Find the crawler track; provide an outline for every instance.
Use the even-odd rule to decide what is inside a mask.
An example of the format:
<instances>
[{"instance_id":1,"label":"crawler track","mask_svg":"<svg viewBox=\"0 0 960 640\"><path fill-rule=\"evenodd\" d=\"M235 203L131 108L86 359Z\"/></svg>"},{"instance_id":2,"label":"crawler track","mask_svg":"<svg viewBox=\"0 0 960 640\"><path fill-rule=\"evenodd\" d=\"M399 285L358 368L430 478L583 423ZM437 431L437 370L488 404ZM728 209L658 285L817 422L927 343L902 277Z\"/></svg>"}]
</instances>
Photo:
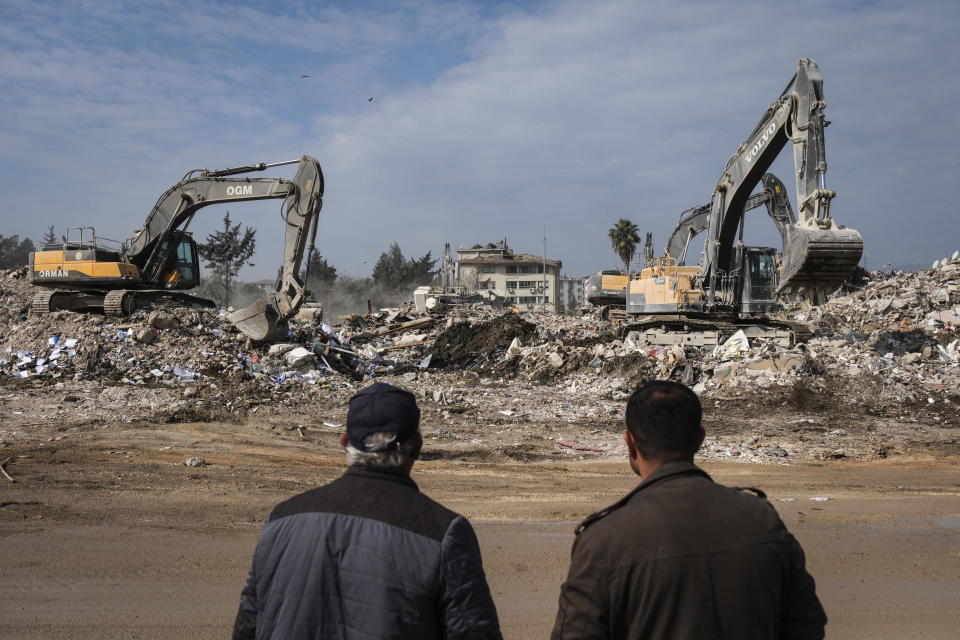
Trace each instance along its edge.
<instances>
[{"instance_id":1,"label":"crawler track","mask_svg":"<svg viewBox=\"0 0 960 640\"><path fill-rule=\"evenodd\" d=\"M617 331L623 340L632 332L639 332L646 343L655 345L680 344L701 345L705 346L721 344L728 337L741 330L750 338L761 338L770 339L784 346L790 346L806 340L812 335L808 327L801 323L771 318L744 319L726 318L702 318L680 315L664 315L639 318L632 317ZM623 319L618 313L616 319Z\"/></svg>"}]
</instances>

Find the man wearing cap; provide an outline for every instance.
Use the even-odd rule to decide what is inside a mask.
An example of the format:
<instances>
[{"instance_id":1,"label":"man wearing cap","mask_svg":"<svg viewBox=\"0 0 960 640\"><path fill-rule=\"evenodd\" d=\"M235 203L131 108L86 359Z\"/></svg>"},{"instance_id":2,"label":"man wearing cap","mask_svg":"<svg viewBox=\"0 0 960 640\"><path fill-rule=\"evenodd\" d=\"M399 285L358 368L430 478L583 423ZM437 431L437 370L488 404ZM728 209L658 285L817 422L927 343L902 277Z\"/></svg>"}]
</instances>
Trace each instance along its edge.
<instances>
[{"instance_id":1,"label":"man wearing cap","mask_svg":"<svg viewBox=\"0 0 960 640\"><path fill-rule=\"evenodd\" d=\"M260 536L235 623L234 638L286 638L501 639L495 607L484 574L477 539L468 520L421 494L409 475L424 442L419 432L419 412L413 394L385 383L374 383L352 397L349 404L346 432L339 437L351 465L338 480L294 497L274 507Z\"/></svg>"},{"instance_id":2,"label":"man wearing cap","mask_svg":"<svg viewBox=\"0 0 960 640\"><path fill-rule=\"evenodd\" d=\"M577 529L568 576L561 588L559 608L552 636L553 640L643 638L676 639L823 639L826 616L815 592L814 580L806 570L803 551L760 490L725 487L715 482L692 462L705 436L699 399L688 387L670 381L654 381L641 386L627 402L625 440L632 470L643 479L639 486L615 504L587 518Z\"/></svg>"}]
</instances>

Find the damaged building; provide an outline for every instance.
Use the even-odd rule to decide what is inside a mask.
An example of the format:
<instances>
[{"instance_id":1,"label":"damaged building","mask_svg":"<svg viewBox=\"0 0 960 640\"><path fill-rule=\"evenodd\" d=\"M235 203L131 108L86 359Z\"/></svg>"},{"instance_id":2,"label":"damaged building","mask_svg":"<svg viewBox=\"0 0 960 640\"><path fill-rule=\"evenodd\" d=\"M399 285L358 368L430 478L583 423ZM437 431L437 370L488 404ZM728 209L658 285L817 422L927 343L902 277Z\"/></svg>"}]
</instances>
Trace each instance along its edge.
<instances>
[{"instance_id":1,"label":"damaged building","mask_svg":"<svg viewBox=\"0 0 960 640\"><path fill-rule=\"evenodd\" d=\"M456 278L458 286L468 289L491 292L502 298L506 304L522 311L546 311L555 312L563 310L558 299L561 261L524 253L514 253L503 240L496 244L476 245L468 249L457 249Z\"/></svg>"}]
</instances>

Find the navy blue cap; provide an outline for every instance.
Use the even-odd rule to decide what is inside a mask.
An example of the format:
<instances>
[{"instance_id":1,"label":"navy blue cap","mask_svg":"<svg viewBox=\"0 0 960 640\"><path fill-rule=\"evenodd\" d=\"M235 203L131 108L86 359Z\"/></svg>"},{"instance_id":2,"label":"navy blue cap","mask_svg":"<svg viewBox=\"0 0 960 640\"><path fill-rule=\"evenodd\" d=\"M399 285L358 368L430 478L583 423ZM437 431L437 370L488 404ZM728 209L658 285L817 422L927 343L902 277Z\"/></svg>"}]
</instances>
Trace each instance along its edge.
<instances>
[{"instance_id":1,"label":"navy blue cap","mask_svg":"<svg viewBox=\"0 0 960 640\"><path fill-rule=\"evenodd\" d=\"M348 440L353 447L361 451L368 451L364 444L364 438L371 433L380 432L389 432L396 433L398 437L386 450L395 450L397 445L418 432L420 413L413 394L397 387L381 382L377 382L360 391L350 399L346 422Z\"/></svg>"}]
</instances>

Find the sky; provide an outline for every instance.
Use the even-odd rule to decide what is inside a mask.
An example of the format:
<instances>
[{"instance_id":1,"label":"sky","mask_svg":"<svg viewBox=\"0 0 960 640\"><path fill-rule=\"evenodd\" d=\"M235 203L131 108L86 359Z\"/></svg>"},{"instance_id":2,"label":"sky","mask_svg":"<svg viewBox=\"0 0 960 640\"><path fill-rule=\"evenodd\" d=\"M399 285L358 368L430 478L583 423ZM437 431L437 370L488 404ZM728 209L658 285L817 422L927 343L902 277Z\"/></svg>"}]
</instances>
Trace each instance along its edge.
<instances>
[{"instance_id":1,"label":"sky","mask_svg":"<svg viewBox=\"0 0 960 640\"><path fill-rule=\"evenodd\" d=\"M0 234L40 239L48 227L95 226L97 235L118 240L132 237L160 195L189 171L315 156L327 181L316 247L344 276L369 275L378 256L395 240L409 257L506 239L513 251L542 254L561 261L566 275L578 276L619 265L606 233L619 218L629 218L642 232L651 231L659 254L683 209L708 202L726 162L791 79L799 58L813 58L822 70L826 103L826 186L838 192L831 209L836 221L861 232L868 269L926 265L960 248L957 199L960 85L960 4L954 1L876 1L474 2L467 1L321 2L42 1L2 0L0 7ZM199 240L220 226L224 215L258 229L256 263L241 275L250 280L274 276L282 258L282 229L276 201L203 208L191 226ZM780 247L772 222L759 209L747 217L747 243ZM795 198L792 155L787 147L772 168ZM292 166L270 174L292 178Z\"/></svg>"}]
</instances>

